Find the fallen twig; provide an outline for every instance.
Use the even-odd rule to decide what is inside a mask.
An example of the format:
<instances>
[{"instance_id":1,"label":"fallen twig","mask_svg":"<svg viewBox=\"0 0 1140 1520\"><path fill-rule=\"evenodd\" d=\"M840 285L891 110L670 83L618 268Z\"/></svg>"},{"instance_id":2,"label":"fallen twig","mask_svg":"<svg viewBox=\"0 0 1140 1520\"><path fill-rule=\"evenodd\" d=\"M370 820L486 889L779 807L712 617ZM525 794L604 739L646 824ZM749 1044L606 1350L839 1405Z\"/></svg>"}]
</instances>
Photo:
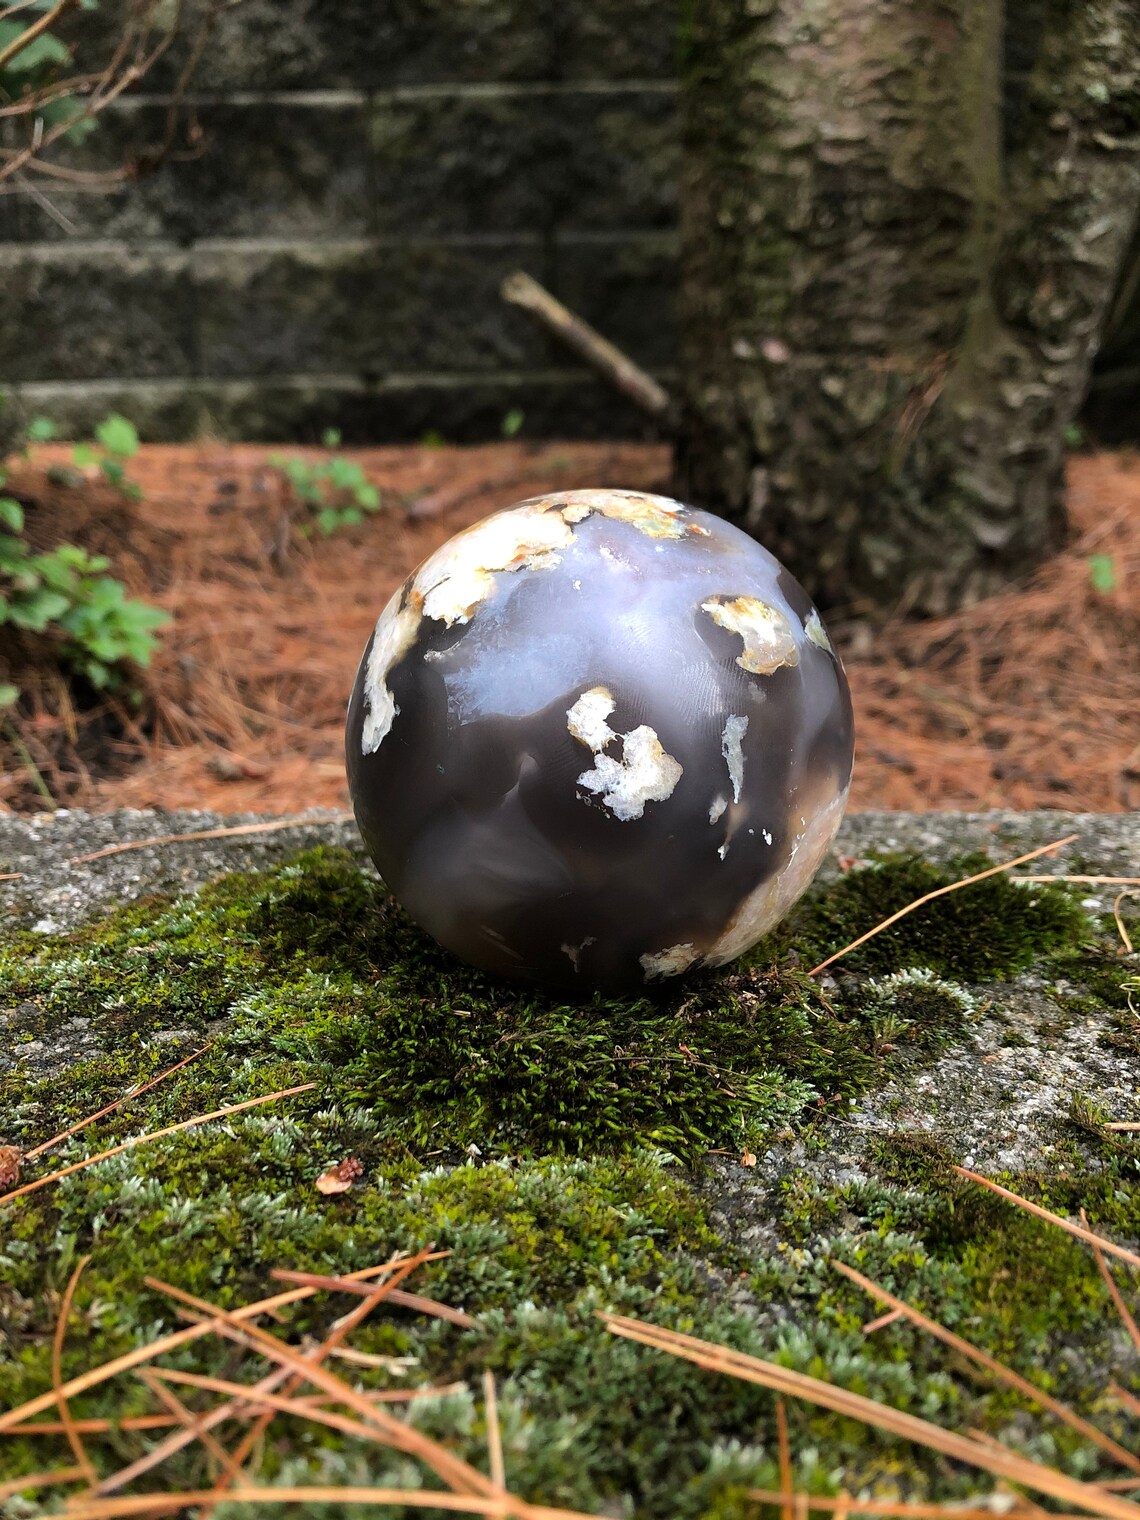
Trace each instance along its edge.
<instances>
[{"instance_id":1,"label":"fallen twig","mask_svg":"<svg viewBox=\"0 0 1140 1520\"><path fill-rule=\"evenodd\" d=\"M318 1084L310 1082L219 1109L131 1139L88 1158L28 1183L0 1196L0 1204L6 1203L47 1186L75 1173L142 1144L221 1118L229 1116L257 1106L312 1090Z\"/></svg>"},{"instance_id":2,"label":"fallen twig","mask_svg":"<svg viewBox=\"0 0 1140 1520\"><path fill-rule=\"evenodd\" d=\"M244 825L222 827L200 831L159 836L107 846L99 850L70 859L69 865L84 864L110 856L151 847L198 840L266 833L292 828L352 821L352 813L341 813L317 818L299 818Z\"/></svg>"},{"instance_id":3,"label":"fallen twig","mask_svg":"<svg viewBox=\"0 0 1140 1520\"><path fill-rule=\"evenodd\" d=\"M1030 860L1037 858L1076 840L1080 835L1072 834L1016 858L930 892L903 907L833 954L811 970L808 975L815 976L839 959L861 946L884 930L920 907L951 892L1011 869Z\"/></svg>"},{"instance_id":4,"label":"fallen twig","mask_svg":"<svg viewBox=\"0 0 1140 1520\"><path fill-rule=\"evenodd\" d=\"M615 387L653 417L670 422L674 409L672 399L660 385L638 365L583 320L575 315L529 275L521 270L506 276L501 287L501 295L504 300L529 312L550 332L574 351Z\"/></svg>"}]
</instances>

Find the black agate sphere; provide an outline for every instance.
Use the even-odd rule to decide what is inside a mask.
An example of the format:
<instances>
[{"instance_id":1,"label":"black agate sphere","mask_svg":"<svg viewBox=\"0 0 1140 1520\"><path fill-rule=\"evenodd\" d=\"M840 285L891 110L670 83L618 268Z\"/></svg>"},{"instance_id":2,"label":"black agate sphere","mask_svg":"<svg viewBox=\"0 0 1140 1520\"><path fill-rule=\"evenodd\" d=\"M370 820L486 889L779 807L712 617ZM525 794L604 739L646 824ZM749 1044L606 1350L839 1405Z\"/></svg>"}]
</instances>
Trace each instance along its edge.
<instances>
[{"instance_id":1,"label":"black agate sphere","mask_svg":"<svg viewBox=\"0 0 1140 1520\"><path fill-rule=\"evenodd\" d=\"M633 990L697 967L723 965L749 948L789 910L821 864L843 814L852 763L852 714L846 678L817 612L798 583L755 540L718 518L657 495L586 489L536 498L491 516L451 538L415 571L385 606L363 656L348 711L345 757L355 813L366 846L391 891L414 920L457 956L498 975L585 992Z\"/></svg>"}]
</instances>

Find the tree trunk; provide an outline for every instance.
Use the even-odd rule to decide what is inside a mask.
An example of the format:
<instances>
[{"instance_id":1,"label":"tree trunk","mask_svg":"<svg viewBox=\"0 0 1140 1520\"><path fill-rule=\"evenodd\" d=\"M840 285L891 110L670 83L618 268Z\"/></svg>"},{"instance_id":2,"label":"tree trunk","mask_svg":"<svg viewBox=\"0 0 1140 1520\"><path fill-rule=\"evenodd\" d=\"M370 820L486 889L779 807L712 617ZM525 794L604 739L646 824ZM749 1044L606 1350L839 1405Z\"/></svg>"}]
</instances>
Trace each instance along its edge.
<instances>
[{"instance_id":1,"label":"tree trunk","mask_svg":"<svg viewBox=\"0 0 1140 1520\"><path fill-rule=\"evenodd\" d=\"M885 610L939 611L978 599L1055 548L1064 530L1060 491L1064 434L1083 398L1099 333L1140 203L1140 8L1135 0L1053 0L1032 10L1035 61L1003 108L1001 0L694 0L686 37L681 483L690 498L739 521L782 558L823 605L881 614Z\"/></svg>"}]
</instances>

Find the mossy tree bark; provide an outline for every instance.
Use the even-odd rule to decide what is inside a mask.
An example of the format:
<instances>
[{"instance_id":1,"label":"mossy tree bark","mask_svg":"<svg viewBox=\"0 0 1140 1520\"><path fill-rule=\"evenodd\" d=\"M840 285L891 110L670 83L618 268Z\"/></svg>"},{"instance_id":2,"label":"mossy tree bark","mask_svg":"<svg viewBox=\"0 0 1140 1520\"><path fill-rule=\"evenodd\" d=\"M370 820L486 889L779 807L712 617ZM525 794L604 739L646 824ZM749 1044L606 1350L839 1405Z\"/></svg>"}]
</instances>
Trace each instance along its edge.
<instances>
[{"instance_id":1,"label":"mossy tree bark","mask_svg":"<svg viewBox=\"0 0 1140 1520\"><path fill-rule=\"evenodd\" d=\"M686 30L682 429L678 465L687 494L745 525L785 560L825 606L936 612L975 600L1036 563L1062 536L1061 474L1064 434L1083 398L1099 334L1140 205L1140 9L1135 0L1048 0L1009 21L1032 36L1034 62L1003 133L1003 0L695 0Z\"/></svg>"}]
</instances>

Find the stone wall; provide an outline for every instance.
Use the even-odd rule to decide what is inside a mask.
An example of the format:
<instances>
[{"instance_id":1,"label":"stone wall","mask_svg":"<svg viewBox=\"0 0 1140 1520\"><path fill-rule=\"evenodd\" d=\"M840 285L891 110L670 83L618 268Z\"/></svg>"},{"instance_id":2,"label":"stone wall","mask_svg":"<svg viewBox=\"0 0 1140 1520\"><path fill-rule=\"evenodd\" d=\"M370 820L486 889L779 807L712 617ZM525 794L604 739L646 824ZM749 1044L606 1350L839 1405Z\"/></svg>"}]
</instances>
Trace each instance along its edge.
<instances>
[{"instance_id":1,"label":"stone wall","mask_svg":"<svg viewBox=\"0 0 1140 1520\"><path fill-rule=\"evenodd\" d=\"M502 275L519 266L534 274L655 372L666 373L672 357L676 240L675 13L651 0L395 0L246 0L227 17L196 77L194 102L207 150L108 194L53 187L48 205L22 196L0 198L0 386L19 387L29 406L83 428L115 407L134 417L148 437L189 436L202 429L254 438L311 435L334 423L349 436L389 441L438 430L450 439L497 436L506 412L521 407L531 434L641 434L646 424L497 296ZM170 56L137 93L109 111L80 158L97 166L156 140L180 60ZM108 45L119 0L81 17L83 57L99 56Z\"/></svg>"},{"instance_id":2,"label":"stone wall","mask_svg":"<svg viewBox=\"0 0 1140 1520\"><path fill-rule=\"evenodd\" d=\"M521 408L529 435L640 436L649 427L639 412L589 377L497 294L504 273L524 267L652 371L668 380L675 349L678 13L670 0L242 0L224 21L196 76L194 101L205 150L108 194L54 187L47 201L0 195L0 388L20 390L29 408L84 430L114 408L128 413L151 439L214 434L252 438L312 437L334 424L350 439L391 442L437 431L453 441L498 436L506 412ZM174 50L145 81L145 92L119 101L78 157L99 168L157 140L182 59ZM84 66L107 53L124 0L106 0L74 21ZM1016 35L1009 40L1010 100L1025 66Z\"/></svg>"}]
</instances>

